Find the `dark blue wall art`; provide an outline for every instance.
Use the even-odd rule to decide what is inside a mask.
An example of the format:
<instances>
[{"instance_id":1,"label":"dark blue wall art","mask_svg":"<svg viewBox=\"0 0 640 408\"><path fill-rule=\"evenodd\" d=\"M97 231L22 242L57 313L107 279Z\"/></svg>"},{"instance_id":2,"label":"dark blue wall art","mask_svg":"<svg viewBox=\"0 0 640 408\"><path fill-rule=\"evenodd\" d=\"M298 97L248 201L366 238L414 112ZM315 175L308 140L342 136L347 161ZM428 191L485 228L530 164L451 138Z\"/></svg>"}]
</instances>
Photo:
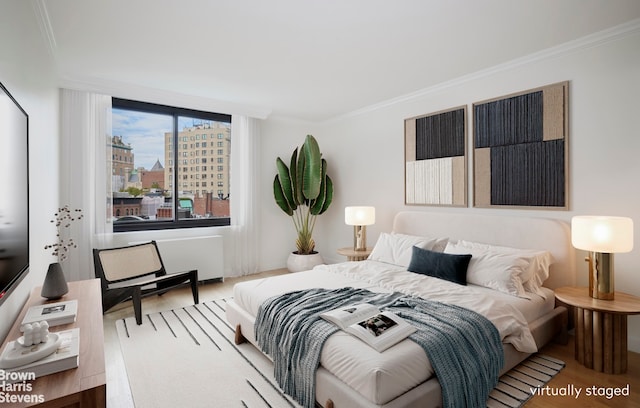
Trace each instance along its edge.
<instances>
[{"instance_id":1,"label":"dark blue wall art","mask_svg":"<svg viewBox=\"0 0 640 408\"><path fill-rule=\"evenodd\" d=\"M496 206L568 209L568 82L563 82L513 95L473 104L474 178L474 207L492 207Z\"/></svg>"}]
</instances>

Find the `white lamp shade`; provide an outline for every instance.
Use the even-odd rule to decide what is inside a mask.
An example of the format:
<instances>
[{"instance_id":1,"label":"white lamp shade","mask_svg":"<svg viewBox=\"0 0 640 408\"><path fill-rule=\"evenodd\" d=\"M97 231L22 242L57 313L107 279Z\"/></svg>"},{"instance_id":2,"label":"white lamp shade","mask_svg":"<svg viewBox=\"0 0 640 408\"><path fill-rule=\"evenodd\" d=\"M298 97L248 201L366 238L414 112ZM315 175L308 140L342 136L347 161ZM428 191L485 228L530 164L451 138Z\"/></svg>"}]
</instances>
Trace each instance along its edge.
<instances>
[{"instance_id":1,"label":"white lamp shade","mask_svg":"<svg viewBox=\"0 0 640 408\"><path fill-rule=\"evenodd\" d=\"M349 207L345 207L345 224L350 225L358 226L373 225L375 222L375 208L370 206L351 206Z\"/></svg>"},{"instance_id":2,"label":"white lamp shade","mask_svg":"<svg viewBox=\"0 0 640 408\"><path fill-rule=\"evenodd\" d=\"M571 225L572 241L572 245L576 248L589 251L604 253L619 253L630 252L633 248L633 220L625 217L593 216L577 216L572 218Z\"/></svg>"}]
</instances>

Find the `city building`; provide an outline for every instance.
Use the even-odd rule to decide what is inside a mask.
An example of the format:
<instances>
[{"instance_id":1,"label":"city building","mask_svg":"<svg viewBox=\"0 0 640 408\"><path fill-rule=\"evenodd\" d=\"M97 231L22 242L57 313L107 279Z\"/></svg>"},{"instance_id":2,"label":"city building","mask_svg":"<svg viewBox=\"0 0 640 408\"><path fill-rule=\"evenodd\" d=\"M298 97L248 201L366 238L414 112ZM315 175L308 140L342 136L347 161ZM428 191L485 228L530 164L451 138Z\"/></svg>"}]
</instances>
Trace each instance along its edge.
<instances>
[{"instance_id":1,"label":"city building","mask_svg":"<svg viewBox=\"0 0 640 408\"><path fill-rule=\"evenodd\" d=\"M154 165L149 171L143 168L138 169L138 173L140 174L141 185L143 190L151 190L155 189L160 190L164 190L165 182L165 170L161 163L159 158Z\"/></svg>"},{"instance_id":2,"label":"city building","mask_svg":"<svg viewBox=\"0 0 640 408\"><path fill-rule=\"evenodd\" d=\"M114 135L111 139L112 159L112 191L120 191L126 188L127 183L131 172L134 168L134 156L133 149L130 144L126 144L121 136Z\"/></svg>"},{"instance_id":3,"label":"city building","mask_svg":"<svg viewBox=\"0 0 640 408\"><path fill-rule=\"evenodd\" d=\"M174 184L174 172L177 168L177 190L182 194L190 194L197 198L204 197L208 192L221 199L225 199L229 197L230 188L229 183L230 127L226 124L209 122L182 129L178 134L178 162L174 166L173 159L173 148L172 133L165 133L165 161L166 165L165 178L165 185L168 189L172 189Z\"/></svg>"}]
</instances>

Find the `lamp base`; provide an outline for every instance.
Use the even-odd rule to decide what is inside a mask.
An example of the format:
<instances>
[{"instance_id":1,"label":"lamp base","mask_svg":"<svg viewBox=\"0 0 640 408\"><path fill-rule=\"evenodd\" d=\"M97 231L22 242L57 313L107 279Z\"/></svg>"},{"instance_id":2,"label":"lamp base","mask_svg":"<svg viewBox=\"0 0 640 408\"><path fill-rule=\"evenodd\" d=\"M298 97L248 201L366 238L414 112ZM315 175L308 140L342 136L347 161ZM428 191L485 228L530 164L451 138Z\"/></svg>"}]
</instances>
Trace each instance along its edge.
<instances>
[{"instance_id":1,"label":"lamp base","mask_svg":"<svg viewBox=\"0 0 640 408\"><path fill-rule=\"evenodd\" d=\"M354 225L354 251L366 251L366 226Z\"/></svg>"},{"instance_id":2,"label":"lamp base","mask_svg":"<svg viewBox=\"0 0 640 408\"><path fill-rule=\"evenodd\" d=\"M614 293L615 289L614 284L614 277L613 254L611 253L590 252L588 258L585 260L589 262L589 293L592 298L606 300L614 300Z\"/></svg>"}]
</instances>

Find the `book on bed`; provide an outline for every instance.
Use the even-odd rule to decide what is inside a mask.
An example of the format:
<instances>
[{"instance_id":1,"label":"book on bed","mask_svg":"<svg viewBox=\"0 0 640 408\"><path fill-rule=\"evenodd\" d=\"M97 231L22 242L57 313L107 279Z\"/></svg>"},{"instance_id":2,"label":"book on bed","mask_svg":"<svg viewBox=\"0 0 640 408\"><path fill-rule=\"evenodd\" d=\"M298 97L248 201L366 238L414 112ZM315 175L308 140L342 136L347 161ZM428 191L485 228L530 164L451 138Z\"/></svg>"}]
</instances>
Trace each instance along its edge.
<instances>
[{"instance_id":1,"label":"book on bed","mask_svg":"<svg viewBox=\"0 0 640 408\"><path fill-rule=\"evenodd\" d=\"M401 341L417 330L416 328L394 313L387 311L380 311L375 305L365 303L346 306L320 314L320 317L338 326L344 331L357 337L378 351L381 352Z\"/></svg>"}]
</instances>

